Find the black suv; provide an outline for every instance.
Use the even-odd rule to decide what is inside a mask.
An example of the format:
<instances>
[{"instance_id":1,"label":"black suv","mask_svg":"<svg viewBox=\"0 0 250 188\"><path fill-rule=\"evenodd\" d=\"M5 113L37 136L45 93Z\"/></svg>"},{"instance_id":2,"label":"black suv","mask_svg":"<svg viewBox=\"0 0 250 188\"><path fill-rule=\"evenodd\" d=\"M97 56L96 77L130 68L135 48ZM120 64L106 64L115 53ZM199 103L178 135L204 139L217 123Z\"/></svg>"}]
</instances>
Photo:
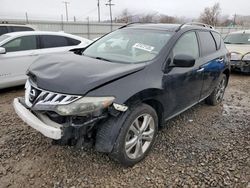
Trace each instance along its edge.
<instances>
[{"instance_id":1,"label":"black suv","mask_svg":"<svg viewBox=\"0 0 250 188\"><path fill-rule=\"evenodd\" d=\"M52 138L55 143L75 145L82 147L88 144L94 145L97 151L108 153L115 160L127 166L131 166L143 159L149 152L154 142L159 127L164 126L166 121L205 99L208 104L215 105L221 102L228 82L230 72L228 52L219 33L209 27L197 26L189 24L181 25L157 24L130 24L106 35L84 49L79 49L74 53L59 54L41 57L29 68L27 75L29 76L26 86L25 98L14 98L14 106L17 114L32 127L47 137Z\"/></svg>"}]
</instances>

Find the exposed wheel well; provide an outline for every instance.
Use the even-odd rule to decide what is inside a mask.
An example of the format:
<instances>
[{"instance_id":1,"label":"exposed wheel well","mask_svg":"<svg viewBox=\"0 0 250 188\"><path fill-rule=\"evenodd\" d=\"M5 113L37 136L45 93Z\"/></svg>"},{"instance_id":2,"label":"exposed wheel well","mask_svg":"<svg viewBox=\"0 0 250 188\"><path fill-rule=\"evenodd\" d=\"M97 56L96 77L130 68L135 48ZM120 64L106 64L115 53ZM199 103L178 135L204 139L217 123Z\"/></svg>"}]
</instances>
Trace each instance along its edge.
<instances>
[{"instance_id":1,"label":"exposed wheel well","mask_svg":"<svg viewBox=\"0 0 250 188\"><path fill-rule=\"evenodd\" d=\"M163 126L164 121L163 117L164 109L162 105L159 101L153 99L149 99L149 100L142 101L142 102L151 106L156 111L158 118L159 126Z\"/></svg>"}]
</instances>

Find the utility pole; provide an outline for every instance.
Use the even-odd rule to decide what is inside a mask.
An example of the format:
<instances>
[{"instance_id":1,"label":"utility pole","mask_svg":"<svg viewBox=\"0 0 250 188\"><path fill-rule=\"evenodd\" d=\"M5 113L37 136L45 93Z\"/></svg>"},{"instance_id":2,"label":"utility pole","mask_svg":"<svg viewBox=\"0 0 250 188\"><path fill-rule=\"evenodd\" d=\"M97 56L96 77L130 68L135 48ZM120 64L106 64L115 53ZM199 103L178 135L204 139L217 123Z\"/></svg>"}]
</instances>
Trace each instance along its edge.
<instances>
[{"instance_id":1,"label":"utility pole","mask_svg":"<svg viewBox=\"0 0 250 188\"><path fill-rule=\"evenodd\" d=\"M236 24L236 13L234 14L234 18L233 23L235 27Z\"/></svg>"},{"instance_id":2,"label":"utility pole","mask_svg":"<svg viewBox=\"0 0 250 188\"><path fill-rule=\"evenodd\" d=\"M65 4L66 16L66 20L68 23L68 6L69 2L63 1L64 2L61 2Z\"/></svg>"},{"instance_id":3,"label":"utility pole","mask_svg":"<svg viewBox=\"0 0 250 188\"><path fill-rule=\"evenodd\" d=\"M112 6L116 5L114 4L112 4L112 0L108 0L108 3L105 3L107 4L105 5L110 7L110 18L111 28L111 32L112 30Z\"/></svg>"},{"instance_id":4,"label":"utility pole","mask_svg":"<svg viewBox=\"0 0 250 188\"><path fill-rule=\"evenodd\" d=\"M29 24L28 15L27 11L26 13L25 11L26 23Z\"/></svg>"},{"instance_id":5,"label":"utility pole","mask_svg":"<svg viewBox=\"0 0 250 188\"><path fill-rule=\"evenodd\" d=\"M98 14L98 22L100 22L100 0L97 0Z\"/></svg>"}]
</instances>

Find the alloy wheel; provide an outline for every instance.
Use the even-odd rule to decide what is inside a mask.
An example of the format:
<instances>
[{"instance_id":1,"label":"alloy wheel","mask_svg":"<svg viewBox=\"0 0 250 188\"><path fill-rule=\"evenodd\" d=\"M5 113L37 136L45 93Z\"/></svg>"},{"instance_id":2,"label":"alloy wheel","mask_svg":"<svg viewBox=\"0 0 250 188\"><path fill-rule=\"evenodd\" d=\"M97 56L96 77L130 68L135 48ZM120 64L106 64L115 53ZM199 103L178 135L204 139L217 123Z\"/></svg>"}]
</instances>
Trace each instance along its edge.
<instances>
[{"instance_id":1,"label":"alloy wheel","mask_svg":"<svg viewBox=\"0 0 250 188\"><path fill-rule=\"evenodd\" d=\"M226 87L226 78L223 78L220 82L217 89L216 96L216 101L219 102L223 99L224 94Z\"/></svg>"},{"instance_id":2,"label":"alloy wheel","mask_svg":"<svg viewBox=\"0 0 250 188\"><path fill-rule=\"evenodd\" d=\"M155 124L155 122L153 118L150 114L144 114L137 117L130 126L125 138L126 138L125 143L125 149L127 156L131 159L137 159L141 157L147 150L151 144L153 140L156 129Z\"/></svg>"}]
</instances>

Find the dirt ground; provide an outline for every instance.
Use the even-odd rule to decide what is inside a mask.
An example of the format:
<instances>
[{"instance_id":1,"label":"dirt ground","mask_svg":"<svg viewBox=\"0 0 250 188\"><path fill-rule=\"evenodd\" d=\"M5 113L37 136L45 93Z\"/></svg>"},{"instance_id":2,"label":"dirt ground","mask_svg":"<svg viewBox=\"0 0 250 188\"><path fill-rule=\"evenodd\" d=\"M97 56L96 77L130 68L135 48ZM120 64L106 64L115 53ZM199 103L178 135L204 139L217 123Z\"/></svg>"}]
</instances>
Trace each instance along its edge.
<instances>
[{"instance_id":1,"label":"dirt ground","mask_svg":"<svg viewBox=\"0 0 250 188\"><path fill-rule=\"evenodd\" d=\"M25 93L22 88L17 88L1 91L0 98L0 187L69 187L73 188L80 187L173 187L241 187L250 188L250 76L236 74L232 74L225 96L223 103L219 106L213 107L202 103L196 106L168 122L166 128L160 131L154 148L148 157L143 161L132 168L124 168L110 160L106 155L98 153L91 149L85 150L78 150L73 147L52 145L50 139L46 138L39 133L28 127L19 119L15 113L11 104L14 97L21 96Z\"/></svg>"}]
</instances>

